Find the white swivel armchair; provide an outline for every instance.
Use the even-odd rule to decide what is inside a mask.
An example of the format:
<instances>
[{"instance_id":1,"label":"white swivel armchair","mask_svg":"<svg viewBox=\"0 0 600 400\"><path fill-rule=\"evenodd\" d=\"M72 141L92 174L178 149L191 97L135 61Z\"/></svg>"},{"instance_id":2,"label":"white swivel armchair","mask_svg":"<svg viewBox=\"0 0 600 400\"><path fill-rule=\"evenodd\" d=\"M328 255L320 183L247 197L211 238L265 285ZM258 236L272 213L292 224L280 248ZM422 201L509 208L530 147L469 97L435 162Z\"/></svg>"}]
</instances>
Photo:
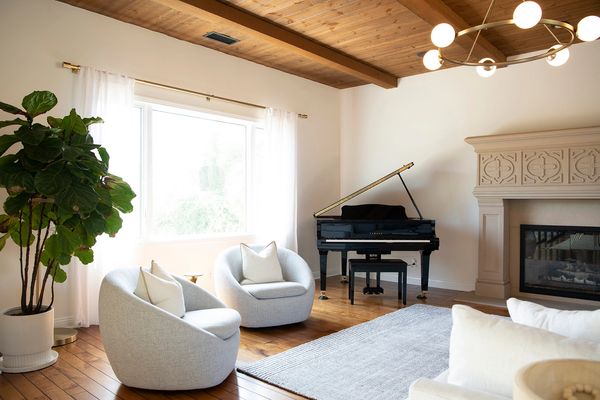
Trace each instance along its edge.
<instances>
[{"instance_id":1,"label":"white swivel armchair","mask_svg":"<svg viewBox=\"0 0 600 400\"><path fill-rule=\"evenodd\" d=\"M141 299L134 294L140 270L133 268L113 270L103 280L100 291L99 306L100 332L107 356L118 379L127 386L157 390L185 390L205 388L220 384L234 368L240 341L239 325L240 317L236 311L228 308L216 298L198 286L182 278L174 277L183 285L186 313L180 318Z\"/></svg>"},{"instance_id":2,"label":"white swivel armchair","mask_svg":"<svg viewBox=\"0 0 600 400\"><path fill-rule=\"evenodd\" d=\"M218 296L226 305L238 311L242 319L241 326L253 328L284 325L304 321L309 317L312 307L314 297L315 285L312 273L307 263L296 253L288 249L282 248L277 248L277 256L282 269L284 282L277 282L246 285L239 284L243 279L241 254L239 245L228 249L221 253L217 259L214 272L215 289ZM260 251L264 246L251 246L254 251Z\"/></svg>"}]
</instances>

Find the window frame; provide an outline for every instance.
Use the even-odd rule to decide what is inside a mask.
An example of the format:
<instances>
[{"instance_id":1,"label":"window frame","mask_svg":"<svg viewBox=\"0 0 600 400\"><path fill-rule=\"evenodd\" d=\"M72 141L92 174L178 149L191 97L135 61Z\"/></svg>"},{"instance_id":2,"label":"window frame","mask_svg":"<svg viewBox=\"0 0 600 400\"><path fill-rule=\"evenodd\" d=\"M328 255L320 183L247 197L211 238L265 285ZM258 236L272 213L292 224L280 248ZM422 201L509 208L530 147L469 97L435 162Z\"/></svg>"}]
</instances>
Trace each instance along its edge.
<instances>
[{"instance_id":1,"label":"window frame","mask_svg":"<svg viewBox=\"0 0 600 400\"><path fill-rule=\"evenodd\" d=\"M225 239L245 238L252 237L255 223L249 215L249 204L251 197L252 158L254 153L254 137L257 129L264 129L264 119L204 108L197 105L176 102L145 96L136 95L133 106L140 109L141 168L140 177L141 206L140 235L142 242L159 243L214 241ZM153 231L152 219L153 215L153 188L151 176L152 154L152 110L172 112L190 117L197 117L222 122L233 123L245 126L245 174L244 178L246 185L244 197L245 230L238 232L213 233L178 235L160 235Z\"/></svg>"}]
</instances>

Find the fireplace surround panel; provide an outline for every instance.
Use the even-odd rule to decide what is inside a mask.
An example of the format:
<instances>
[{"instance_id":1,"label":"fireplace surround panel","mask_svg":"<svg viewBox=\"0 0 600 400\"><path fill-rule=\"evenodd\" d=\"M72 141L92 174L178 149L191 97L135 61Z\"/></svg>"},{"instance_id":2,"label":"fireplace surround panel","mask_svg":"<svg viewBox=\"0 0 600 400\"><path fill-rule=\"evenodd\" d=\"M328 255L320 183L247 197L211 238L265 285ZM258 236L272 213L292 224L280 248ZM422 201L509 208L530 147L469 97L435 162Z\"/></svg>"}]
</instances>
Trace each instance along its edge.
<instances>
[{"instance_id":1,"label":"fireplace surround panel","mask_svg":"<svg viewBox=\"0 0 600 400\"><path fill-rule=\"evenodd\" d=\"M473 192L478 201L479 209L479 249L475 295L503 299L519 294L519 281L518 266L519 258L514 256L510 244L515 242L518 250L519 234L511 224L511 214L521 212L512 208L530 200L534 204L539 201L561 202L563 208L568 209L586 222L577 225L600 226L598 215L583 216L578 208L571 205L584 200L592 204L585 209L597 209L600 205L600 127L592 127L563 130L468 137L465 141L473 146L477 155L477 183ZM521 223L556 224L554 220L528 221L526 215ZM568 225L571 223L560 220L558 224ZM565 217L564 212L557 217ZM540 296L532 293L531 297Z\"/></svg>"}]
</instances>

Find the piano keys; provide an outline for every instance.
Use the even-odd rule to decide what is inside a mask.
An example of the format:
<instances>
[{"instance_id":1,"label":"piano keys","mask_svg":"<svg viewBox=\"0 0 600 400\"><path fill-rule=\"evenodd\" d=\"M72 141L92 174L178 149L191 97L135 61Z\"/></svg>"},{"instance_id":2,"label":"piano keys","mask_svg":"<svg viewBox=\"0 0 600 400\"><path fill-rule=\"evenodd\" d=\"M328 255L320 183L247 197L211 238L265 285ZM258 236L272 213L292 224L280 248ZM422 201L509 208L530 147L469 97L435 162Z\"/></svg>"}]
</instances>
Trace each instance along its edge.
<instances>
[{"instance_id":1,"label":"piano keys","mask_svg":"<svg viewBox=\"0 0 600 400\"><path fill-rule=\"evenodd\" d=\"M317 219L317 246L320 257L320 281L321 299L326 299L327 255L329 251L340 251L342 258L341 272L344 278L347 274L347 253L352 250L369 258L378 258L393 251L419 251L421 258L421 293L417 298L426 298L428 287L430 254L434 251L439 249L439 240L435 234L435 221L430 219L423 219L419 210L403 180L400 173L414 165L410 163L314 214ZM402 205L391 205L369 204L342 207L342 212L340 216L323 216L322 214L345 202L395 175L399 176L420 218L408 218Z\"/></svg>"}]
</instances>

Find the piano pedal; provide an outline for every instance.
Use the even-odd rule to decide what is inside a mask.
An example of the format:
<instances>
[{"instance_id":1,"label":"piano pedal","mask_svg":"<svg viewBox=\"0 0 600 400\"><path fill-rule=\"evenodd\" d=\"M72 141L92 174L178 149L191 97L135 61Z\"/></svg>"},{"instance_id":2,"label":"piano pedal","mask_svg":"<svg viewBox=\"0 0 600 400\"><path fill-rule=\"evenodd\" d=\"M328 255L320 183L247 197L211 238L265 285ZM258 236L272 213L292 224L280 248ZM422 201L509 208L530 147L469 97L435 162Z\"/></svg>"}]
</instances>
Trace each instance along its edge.
<instances>
[{"instance_id":1,"label":"piano pedal","mask_svg":"<svg viewBox=\"0 0 600 400\"><path fill-rule=\"evenodd\" d=\"M421 291L421 294L417 295L417 299L423 300L427 299L427 291Z\"/></svg>"},{"instance_id":2,"label":"piano pedal","mask_svg":"<svg viewBox=\"0 0 600 400\"><path fill-rule=\"evenodd\" d=\"M344 276L341 277L341 281L340 282L345 284L349 283L348 277L344 275Z\"/></svg>"},{"instance_id":3,"label":"piano pedal","mask_svg":"<svg viewBox=\"0 0 600 400\"><path fill-rule=\"evenodd\" d=\"M327 295L326 297L326 293L325 291L321 291L320 293L319 300L327 300L329 299Z\"/></svg>"}]
</instances>

